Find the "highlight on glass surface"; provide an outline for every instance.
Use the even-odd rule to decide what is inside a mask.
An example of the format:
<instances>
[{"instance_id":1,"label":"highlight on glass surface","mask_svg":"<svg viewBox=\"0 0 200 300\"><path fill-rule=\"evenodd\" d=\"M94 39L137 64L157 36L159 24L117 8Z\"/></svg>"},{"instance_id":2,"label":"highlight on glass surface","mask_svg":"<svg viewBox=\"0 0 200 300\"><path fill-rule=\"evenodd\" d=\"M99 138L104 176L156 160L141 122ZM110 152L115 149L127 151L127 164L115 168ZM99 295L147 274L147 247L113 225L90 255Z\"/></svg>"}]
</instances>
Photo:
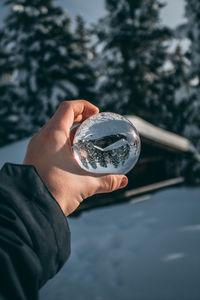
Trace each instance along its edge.
<instances>
[{"instance_id":1,"label":"highlight on glass surface","mask_svg":"<svg viewBox=\"0 0 200 300\"><path fill-rule=\"evenodd\" d=\"M87 171L95 173L102 173L125 174L129 172L135 165L139 158L141 145L139 135L136 129L131 122L119 114L107 112L102 112L87 119L80 125L76 132L73 142L73 146L72 146L74 157L80 167Z\"/></svg>"}]
</instances>

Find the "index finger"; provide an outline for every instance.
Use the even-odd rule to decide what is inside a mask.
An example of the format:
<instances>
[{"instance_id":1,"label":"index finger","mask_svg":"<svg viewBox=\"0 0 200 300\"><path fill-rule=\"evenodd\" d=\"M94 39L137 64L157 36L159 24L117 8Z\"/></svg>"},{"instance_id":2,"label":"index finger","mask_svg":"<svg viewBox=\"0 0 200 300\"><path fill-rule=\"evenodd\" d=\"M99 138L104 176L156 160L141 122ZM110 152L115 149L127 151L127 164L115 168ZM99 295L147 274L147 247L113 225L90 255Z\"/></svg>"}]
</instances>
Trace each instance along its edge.
<instances>
[{"instance_id":1,"label":"index finger","mask_svg":"<svg viewBox=\"0 0 200 300\"><path fill-rule=\"evenodd\" d=\"M63 101L60 105L56 112L53 116L50 121L51 123L54 122L54 126L60 129L69 131L69 130L72 126L74 124L82 122L89 117L99 112L99 109L95 106L89 102L85 100L74 100L72 101Z\"/></svg>"}]
</instances>

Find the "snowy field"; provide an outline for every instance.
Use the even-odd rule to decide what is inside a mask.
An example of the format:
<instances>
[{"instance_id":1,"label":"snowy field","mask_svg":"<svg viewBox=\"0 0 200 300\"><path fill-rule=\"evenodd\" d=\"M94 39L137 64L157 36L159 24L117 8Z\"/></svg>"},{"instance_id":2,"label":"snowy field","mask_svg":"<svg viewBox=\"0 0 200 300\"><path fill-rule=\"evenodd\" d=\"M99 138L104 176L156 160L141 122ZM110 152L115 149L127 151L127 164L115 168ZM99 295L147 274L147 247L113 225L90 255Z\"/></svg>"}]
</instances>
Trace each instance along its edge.
<instances>
[{"instance_id":1,"label":"snowy field","mask_svg":"<svg viewBox=\"0 0 200 300\"><path fill-rule=\"evenodd\" d=\"M25 140L20 141L10 145L0 148L0 169L6 162L17 163L22 163L26 152L26 148L29 141L29 139L25 139Z\"/></svg>"},{"instance_id":2,"label":"snowy field","mask_svg":"<svg viewBox=\"0 0 200 300\"><path fill-rule=\"evenodd\" d=\"M200 286L199 282L200 272L200 188L182 188L171 188L156 193L146 201L139 202L135 204L129 203L91 211L83 213L80 218L68 219L70 225L72 237L72 253L69 260L62 269L41 291L41 300L73 300L173 300L200 300Z\"/></svg>"}]
</instances>

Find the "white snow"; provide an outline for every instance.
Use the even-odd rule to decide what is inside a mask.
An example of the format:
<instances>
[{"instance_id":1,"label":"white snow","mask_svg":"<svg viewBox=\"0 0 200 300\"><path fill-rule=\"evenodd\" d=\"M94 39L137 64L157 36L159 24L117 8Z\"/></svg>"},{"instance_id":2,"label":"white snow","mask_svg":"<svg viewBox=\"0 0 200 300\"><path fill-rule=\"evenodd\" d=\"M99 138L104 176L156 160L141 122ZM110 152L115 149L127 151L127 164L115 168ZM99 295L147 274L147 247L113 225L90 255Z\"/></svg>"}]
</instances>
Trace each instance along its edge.
<instances>
[{"instance_id":1,"label":"white snow","mask_svg":"<svg viewBox=\"0 0 200 300\"><path fill-rule=\"evenodd\" d=\"M36 30L43 32L41 33L45 33L44 34L49 32L49 28L47 27L45 27L41 24L35 24L35 29L38 29Z\"/></svg>"},{"instance_id":2,"label":"white snow","mask_svg":"<svg viewBox=\"0 0 200 300\"><path fill-rule=\"evenodd\" d=\"M61 46L59 46L58 49L61 55L64 56L67 54L67 51L65 47Z\"/></svg>"},{"instance_id":3,"label":"white snow","mask_svg":"<svg viewBox=\"0 0 200 300\"><path fill-rule=\"evenodd\" d=\"M53 40L48 39L50 40L45 40L45 44L53 47L56 46L56 41L52 39Z\"/></svg>"},{"instance_id":4,"label":"white snow","mask_svg":"<svg viewBox=\"0 0 200 300\"><path fill-rule=\"evenodd\" d=\"M199 213L200 205L199 198L200 188L192 189L184 188L173 188L158 192L150 197L149 200L137 203L128 203L97 209L83 213L79 218L72 219L68 218L71 231L72 249L70 258L59 273L42 288L39 299L58 300L70 299L83 300L93 299L98 300L129 300L138 299L142 300L165 299L175 300L180 299L188 299L195 300L199 298L200 289L199 282L200 273L199 262L200 243L199 238Z\"/></svg>"},{"instance_id":5,"label":"white snow","mask_svg":"<svg viewBox=\"0 0 200 300\"><path fill-rule=\"evenodd\" d=\"M199 78L197 76L195 77L194 78L190 80L190 85L195 87L195 86L199 85Z\"/></svg>"},{"instance_id":6,"label":"white snow","mask_svg":"<svg viewBox=\"0 0 200 300\"><path fill-rule=\"evenodd\" d=\"M8 120L14 122L18 121L19 117L16 115L9 115L7 118Z\"/></svg>"},{"instance_id":7,"label":"white snow","mask_svg":"<svg viewBox=\"0 0 200 300\"><path fill-rule=\"evenodd\" d=\"M135 59L131 59L129 62L129 67L132 69L134 69L136 65L136 63Z\"/></svg>"},{"instance_id":8,"label":"white snow","mask_svg":"<svg viewBox=\"0 0 200 300\"><path fill-rule=\"evenodd\" d=\"M32 43L29 49L32 51L39 51L40 49L40 41L34 41L36 42Z\"/></svg>"},{"instance_id":9,"label":"white snow","mask_svg":"<svg viewBox=\"0 0 200 300\"><path fill-rule=\"evenodd\" d=\"M40 11L38 9L31 7L26 7L25 9L25 13L26 12L28 16L36 16L40 15Z\"/></svg>"},{"instance_id":10,"label":"white snow","mask_svg":"<svg viewBox=\"0 0 200 300\"><path fill-rule=\"evenodd\" d=\"M183 253L173 253L166 255L163 259L163 261L167 262L172 261L186 257L185 256L185 254Z\"/></svg>"},{"instance_id":11,"label":"white snow","mask_svg":"<svg viewBox=\"0 0 200 300\"><path fill-rule=\"evenodd\" d=\"M22 5L15 5L12 7L13 11L19 12L23 12L24 10L24 6Z\"/></svg>"},{"instance_id":12,"label":"white snow","mask_svg":"<svg viewBox=\"0 0 200 300\"><path fill-rule=\"evenodd\" d=\"M46 52L44 56L44 60L47 61L50 59L51 55L51 53L50 52Z\"/></svg>"},{"instance_id":13,"label":"white snow","mask_svg":"<svg viewBox=\"0 0 200 300\"><path fill-rule=\"evenodd\" d=\"M4 164L4 163L8 162L20 164L22 163L26 152L26 148L30 139L26 139L21 141L13 143L7 146L0 148L0 169Z\"/></svg>"},{"instance_id":14,"label":"white snow","mask_svg":"<svg viewBox=\"0 0 200 300\"><path fill-rule=\"evenodd\" d=\"M47 14L48 12L48 8L44 6L43 5L40 9L40 10L43 14Z\"/></svg>"},{"instance_id":15,"label":"white snow","mask_svg":"<svg viewBox=\"0 0 200 300\"><path fill-rule=\"evenodd\" d=\"M30 81L29 79L31 89L33 92L37 91L36 77L33 75L30 76Z\"/></svg>"},{"instance_id":16,"label":"white snow","mask_svg":"<svg viewBox=\"0 0 200 300\"><path fill-rule=\"evenodd\" d=\"M78 94L78 88L73 84L68 81L64 82L63 81L63 85L65 89L66 90L70 91L75 98Z\"/></svg>"}]
</instances>

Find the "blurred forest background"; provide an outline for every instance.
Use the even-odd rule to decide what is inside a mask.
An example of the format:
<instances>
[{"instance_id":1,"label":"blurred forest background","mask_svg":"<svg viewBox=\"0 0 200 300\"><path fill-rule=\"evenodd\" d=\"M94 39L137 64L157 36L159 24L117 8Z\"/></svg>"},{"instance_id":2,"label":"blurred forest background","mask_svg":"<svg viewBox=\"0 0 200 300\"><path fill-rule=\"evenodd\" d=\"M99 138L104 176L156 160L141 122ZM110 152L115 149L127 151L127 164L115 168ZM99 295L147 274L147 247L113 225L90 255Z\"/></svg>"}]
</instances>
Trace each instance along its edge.
<instances>
[{"instance_id":1,"label":"blurred forest background","mask_svg":"<svg viewBox=\"0 0 200 300\"><path fill-rule=\"evenodd\" d=\"M32 135L52 116L61 101L76 99L86 99L99 106L101 110L117 112L124 115L129 114L137 115L159 127L169 130L190 139L200 152L200 2L196 0L185 0L185 22L174 29L170 28L160 22L160 15L166 3L156 0L105 0L105 15L94 24L88 24L80 14L73 21L69 14L52 0L8 0L4 3L8 8L8 13L0 29L0 147L13 142ZM190 162L194 178L200 175L200 166L194 162ZM187 40L188 47L182 47L182 40Z\"/></svg>"}]
</instances>

